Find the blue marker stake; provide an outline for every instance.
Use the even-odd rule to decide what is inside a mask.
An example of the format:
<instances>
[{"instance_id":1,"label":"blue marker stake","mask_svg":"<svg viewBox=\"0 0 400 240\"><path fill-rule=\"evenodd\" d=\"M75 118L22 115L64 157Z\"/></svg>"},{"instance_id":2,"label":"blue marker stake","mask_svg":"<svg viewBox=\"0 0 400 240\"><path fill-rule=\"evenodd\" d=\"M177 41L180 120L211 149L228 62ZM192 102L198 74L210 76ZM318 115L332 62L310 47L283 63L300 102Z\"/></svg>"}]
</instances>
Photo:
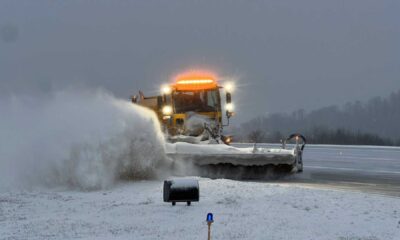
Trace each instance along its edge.
<instances>
[{"instance_id":1,"label":"blue marker stake","mask_svg":"<svg viewBox=\"0 0 400 240\"><path fill-rule=\"evenodd\" d=\"M206 219L208 226L208 240L211 240L211 225L214 221L213 219L213 215L212 213L208 213L207 215L207 219Z\"/></svg>"},{"instance_id":2,"label":"blue marker stake","mask_svg":"<svg viewBox=\"0 0 400 240\"><path fill-rule=\"evenodd\" d=\"M207 216L207 220L205 221L210 222L212 223L213 221L213 214L212 213L208 213Z\"/></svg>"}]
</instances>

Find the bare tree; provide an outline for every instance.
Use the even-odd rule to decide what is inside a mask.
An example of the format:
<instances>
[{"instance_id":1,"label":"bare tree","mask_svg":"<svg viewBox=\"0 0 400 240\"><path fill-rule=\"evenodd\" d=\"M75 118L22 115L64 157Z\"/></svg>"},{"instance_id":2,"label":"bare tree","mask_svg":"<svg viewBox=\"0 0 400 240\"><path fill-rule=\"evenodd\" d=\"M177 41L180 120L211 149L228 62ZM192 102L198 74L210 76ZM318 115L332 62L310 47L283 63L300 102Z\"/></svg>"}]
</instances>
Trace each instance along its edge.
<instances>
[{"instance_id":1,"label":"bare tree","mask_svg":"<svg viewBox=\"0 0 400 240\"><path fill-rule=\"evenodd\" d=\"M254 130L249 133L248 137L249 141L256 143L259 143L265 141L265 132L261 130L257 129L258 130Z\"/></svg>"}]
</instances>

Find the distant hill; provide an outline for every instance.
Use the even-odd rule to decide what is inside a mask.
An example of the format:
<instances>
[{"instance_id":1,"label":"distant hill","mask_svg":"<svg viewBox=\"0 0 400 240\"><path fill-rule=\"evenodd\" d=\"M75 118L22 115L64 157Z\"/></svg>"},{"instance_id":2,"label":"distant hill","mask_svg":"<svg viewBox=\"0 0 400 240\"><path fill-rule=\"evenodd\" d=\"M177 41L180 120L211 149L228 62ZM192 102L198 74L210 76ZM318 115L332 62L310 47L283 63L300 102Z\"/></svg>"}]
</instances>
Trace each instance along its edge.
<instances>
[{"instance_id":1,"label":"distant hill","mask_svg":"<svg viewBox=\"0 0 400 240\"><path fill-rule=\"evenodd\" d=\"M376 145L400 145L400 90L391 94L387 98L375 97L365 102L359 101L348 103L340 107L336 106L331 106L322 108L308 112L302 109L295 111L290 114L282 113L276 113L265 116L260 116L242 124L238 130L240 134L239 139L253 138L255 134L264 141L275 140L280 136L285 136L294 132L300 132L308 135L311 140L313 136L318 143L322 143L322 139L315 136L319 134L327 138L335 136L339 139L344 138L353 139L348 143L343 144L372 144L370 143L362 143L361 139L374 139L381 144ZM330 143L339 143L336 141L330 140Z\"/></svg>"}]
</instances>

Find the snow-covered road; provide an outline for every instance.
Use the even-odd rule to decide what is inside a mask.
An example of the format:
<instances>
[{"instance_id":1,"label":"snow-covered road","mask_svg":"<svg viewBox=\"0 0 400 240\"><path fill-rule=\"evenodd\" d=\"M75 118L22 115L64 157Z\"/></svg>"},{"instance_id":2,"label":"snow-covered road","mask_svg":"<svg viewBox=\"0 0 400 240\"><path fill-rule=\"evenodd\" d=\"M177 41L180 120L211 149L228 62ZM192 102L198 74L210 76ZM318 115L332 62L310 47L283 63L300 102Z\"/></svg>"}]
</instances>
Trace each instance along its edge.
<instances>
[{"instance_id":1,"label":"snow-covered road","mask_svg":"<svg viewBox=\"0 0 400 240\"><path fill-rule=\"evenodd\" d=\"M283 183L289 183L304 186L311 186L321 188L335 188L374 193L400 197L400 147L361 146L318 145L307 145L305 149L303 157L304 163L304 172L289 178L281 179L276 182ZM268 146L279 147L279 145L263 144L259 144L259 146ZM238 146L250 146L246 144L238 144Z\"/></svg>"},{"instance_id":2,"label":"snow-covered road","mask_svg":"<svg viewBox=\"0 0 400 240\"><path fill-rule=\"evenodd\" d=\"M214 213L215 222L212 228L212 239L314 239L318 240L329 239L362 239L369 240L374 239L391 240L400 239L400 199L396 198L335 190L326 190L298 187L286 184L244 182L229 180L220 180L200 179L200 202L188 207L184 203L173 207L167 203L162 203L162 181L149 181L121 183L112 189L92 192L83 192L63 190L40 190L0 193L0 239L177 239L207 239L206 215L209 211Z\"/></svg>"}]
</instances>

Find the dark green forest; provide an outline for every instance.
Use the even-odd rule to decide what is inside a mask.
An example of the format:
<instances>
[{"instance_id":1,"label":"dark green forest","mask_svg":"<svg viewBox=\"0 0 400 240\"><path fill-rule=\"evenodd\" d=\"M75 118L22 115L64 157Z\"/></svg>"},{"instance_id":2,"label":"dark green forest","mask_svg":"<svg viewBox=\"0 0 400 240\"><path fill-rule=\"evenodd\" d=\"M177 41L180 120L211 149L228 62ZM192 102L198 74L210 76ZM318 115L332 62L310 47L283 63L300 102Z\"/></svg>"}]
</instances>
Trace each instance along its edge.
<instances>
[{"instance_id":1,"label":"dark green forest","mask_svg":"<svg viewBox=\"0 0 400 240\"><path fill-rule=\"evenodd\" d=\"M242 124L235 132L239 133L236 137L237 141L277 142L292 133L297 132L304 134L306 136L309 143L320 144L382 145L395 146L400 146L400 90L385 98L376 97L364 102L359 101L348 103L342 106L331 106L322 108L308 112L302 109L289 113L276 113L265 116L260 116Z\"/></svg>"}]
</instances>

